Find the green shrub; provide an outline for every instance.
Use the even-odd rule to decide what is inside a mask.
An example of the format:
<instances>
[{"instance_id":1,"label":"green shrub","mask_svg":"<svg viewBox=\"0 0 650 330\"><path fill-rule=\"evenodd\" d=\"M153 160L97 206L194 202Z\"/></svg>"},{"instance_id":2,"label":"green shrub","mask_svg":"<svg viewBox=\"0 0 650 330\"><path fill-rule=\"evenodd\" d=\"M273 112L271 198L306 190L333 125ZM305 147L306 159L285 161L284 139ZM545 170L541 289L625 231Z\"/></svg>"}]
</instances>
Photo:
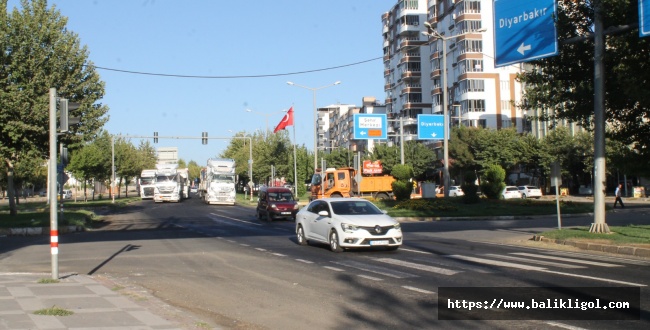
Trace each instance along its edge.
<instances>
[{"instance_id":1,"label":"green shrub","mask_svg":"<svg viewBox=\"0 0 650 330\"><path fill-rule=\"evenodd\" d=\"M501 193L505 187L505 183L504 182L506 173L504 169L499 165L495 164L487 166L487 167L483 173L483 177L481 183L481 190L484 195L489 199L500 199Z\"/></svg>"},{"instance_id":2,"label":"green shrub","mask_svg":"<svg viewBox=\"0 0 650 330\"><path fill-rule=\"evenodd\" d=\"M391 173L391 174L396 180L401 181L409 181L413 176L413 171L410 165L404 165L401 164L393 166Z\"/></svg>"},{"instance_id":3,"label":"green shrub","mask_svg":"<svg viewBox=\"0 0 650 330\"><path fill-rule=\"evenodd\" d=\"M391 184L392 186L393 193L395 197L398 201L401 201L410 199L410 195L413 187L412 183L408 181L403 181L399 180L401 181L395 181Z\"/></svg>"},{"instance_id":4,"label":"green shrub","mask_svg":"<svg viewBox=\"0 0 650 330\"><path fill-rule=\"evenodd\" d=\"M452 203L444 199L411 199L400 202L393 207L395 209L403 209L417 211L433 212L438 211L456 211L457 207Z\"/></svg>"},{"instance_id":5,"label":"green shrub","mask_svg":"<svg viewBox=\"0 0 650 330\"><path fill-rule=\"evenodd\" d=\"M478 191L478 187L475 183L476 179L476 176L474 172L468 172L464 177L464 182L461 186L461 188L464 193L463 202L467 204L474 204L479 202L480 198L477 193Z\"/></svg>"}]
</instances>

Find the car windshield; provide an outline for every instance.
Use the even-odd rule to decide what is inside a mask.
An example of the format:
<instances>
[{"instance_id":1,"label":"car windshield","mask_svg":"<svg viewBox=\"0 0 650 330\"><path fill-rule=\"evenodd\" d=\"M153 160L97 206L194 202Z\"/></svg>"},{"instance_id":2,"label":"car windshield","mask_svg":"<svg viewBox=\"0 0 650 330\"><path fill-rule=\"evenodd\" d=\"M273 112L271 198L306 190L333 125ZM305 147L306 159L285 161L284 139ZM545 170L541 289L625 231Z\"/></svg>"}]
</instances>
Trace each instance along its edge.
<instances>
[{"instance_id":1,"label":"car windshield","mask_svg":"<svg viewBox=\"0 0 650 330\"><path fill-rule=\"evenodd\" d=\"M176 180L176 175L160 175L156 177L156 182L171 182Z\"/></svg>"},{"instance_id":2,"label":"car windshield","mask_svg":"<svg viewBox=\"0 0 650 330\"><path fill-rule=\"evenodd\" d=\"M287 192L283 192L281 193L269 193L269 200L272 201L277 201L281 202L286 201L293 201L293 197L292 193Z\"/></svg>"},{"instance_id":3,"label":"car windshield","mask_svg":"<svg viewBox=\"0 0 650 330\"><path fill-rule=\"evenodd\" d=\"M373 204L369 202L365 201L338 201L336 202L332 202L331 205L333 213L341 215L371 215L382 214L384 213Z\"/></svg>"},{"instance_id":4,"label":"car windshield","mask_svg":"<svg viewBox=\"0 0 650 330\"><path fill-rule=\"evenodd\" d=\"M505 189L508 191L515 191L519 190L515 187L509 187Z\"/></svg>"},{"instance_id":5,"label":"car windshield","mask_svg":"<svg viewBox=\"0 0 650 330\"><path fill-rule=\"evenodd\" d=\"M213 175L213 176L211 181L217 183L227 183L234 182L234 175L218 174Z\"/></svg>"},{"instance_id":6,"label":"car windshield","mask_svg":"<svg viewBox=\"0 0 650 330\"><path fill-rule=\"evenodd\" d=\"M141 185L150 185L154 183L155 179L153 178L141 178Z\"/></svg>"}]
</instances>

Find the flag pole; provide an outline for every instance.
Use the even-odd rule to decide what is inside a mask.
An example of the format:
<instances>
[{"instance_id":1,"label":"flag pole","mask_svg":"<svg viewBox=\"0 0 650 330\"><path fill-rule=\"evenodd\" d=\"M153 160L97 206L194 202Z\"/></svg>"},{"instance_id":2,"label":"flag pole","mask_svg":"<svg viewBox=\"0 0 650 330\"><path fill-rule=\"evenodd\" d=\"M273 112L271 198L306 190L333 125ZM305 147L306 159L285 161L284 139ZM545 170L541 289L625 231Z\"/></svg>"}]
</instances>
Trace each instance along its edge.
<instances>
[{"instance_id":1,"label":"flag pole","mask_svg":"<svg viewBox=\"0 0 650 330\"><path fill-rule=\"evenodd\" d=\"M293 139L294 167L294 184L295 196L297 200L298 198L298 185L297 166L297 161L296 142L296 133L295 126L296 128L295 122L295 118L293 118L294 125L293 126ZM293 105L292 103L292 107L293 109Z\"/></svg>"}]
</instances>

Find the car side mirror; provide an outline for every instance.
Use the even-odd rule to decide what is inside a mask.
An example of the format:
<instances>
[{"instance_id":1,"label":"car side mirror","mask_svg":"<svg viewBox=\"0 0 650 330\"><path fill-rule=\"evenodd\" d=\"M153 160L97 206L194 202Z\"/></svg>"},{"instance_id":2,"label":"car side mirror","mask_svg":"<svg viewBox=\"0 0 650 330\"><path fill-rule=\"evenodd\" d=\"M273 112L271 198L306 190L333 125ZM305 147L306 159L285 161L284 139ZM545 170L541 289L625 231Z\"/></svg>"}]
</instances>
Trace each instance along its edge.
<instances>
[{"instance_id":1,"label":"car side mirror","mask_svg":"<svg viewBox=\"0 0 650 330\"><path fill-rule=\"evenodd\" d=\"M328 211L323 210L323 211L318 212L318 215L323 216L329 216L329 215Z\"/></svg>"}]
</instances>

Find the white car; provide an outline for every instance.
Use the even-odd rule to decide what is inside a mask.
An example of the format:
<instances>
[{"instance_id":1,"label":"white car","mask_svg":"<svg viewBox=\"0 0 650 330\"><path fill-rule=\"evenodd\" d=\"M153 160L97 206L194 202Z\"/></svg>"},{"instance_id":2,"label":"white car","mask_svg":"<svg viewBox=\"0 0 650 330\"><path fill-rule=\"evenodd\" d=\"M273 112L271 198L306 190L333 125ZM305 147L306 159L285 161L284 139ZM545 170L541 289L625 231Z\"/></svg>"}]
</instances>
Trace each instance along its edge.
<instances>
[{"instance_id":1,"label":"white car","mask_svg":"<svg viewBox=\"0 0 650 330\"><path fill-rule=\"evenodd\" d=\"M522 198L522 194L516 186L506 186L501 195L502 195L502 199L520 199Z\"/></svg>"},{"instance_id":2,"label":"white car","mask_svg":"<svg viewBox=\"0 0 650 330\"><path fill-rule=\"evenodd\" d=\"M518 188L521 193L523 199L530 198L534 198L538 199L542 197L542 192L540 188L533 186L519 186Z\"/></svg>"},{"instance_id":3,"label":"white car","mask_svg":"<svg viewBox=\"0 0 650 330\"><path fill-rule=\"evenodd\" d=\"M349 248L365 248L379 246L391 250L397 250L402 244L403 238L400 223L391 217L367 200L359 198L326 198L314 200L296 214L296 230L297 240L300 245L306 245L310 242L315 242L328 244L332 252L341 252Z\"/></svg>"},{"instance_id":4,"label":"white car","mask_svg":"<svg viewBox=\"0 0 650 330\"><path fill-rule=\"evenodd\" d=\"M453 197L464 196L464 192L462 190L460 186L450 186L449 192L449 196Z\"/></svg>"}]
</instances>

